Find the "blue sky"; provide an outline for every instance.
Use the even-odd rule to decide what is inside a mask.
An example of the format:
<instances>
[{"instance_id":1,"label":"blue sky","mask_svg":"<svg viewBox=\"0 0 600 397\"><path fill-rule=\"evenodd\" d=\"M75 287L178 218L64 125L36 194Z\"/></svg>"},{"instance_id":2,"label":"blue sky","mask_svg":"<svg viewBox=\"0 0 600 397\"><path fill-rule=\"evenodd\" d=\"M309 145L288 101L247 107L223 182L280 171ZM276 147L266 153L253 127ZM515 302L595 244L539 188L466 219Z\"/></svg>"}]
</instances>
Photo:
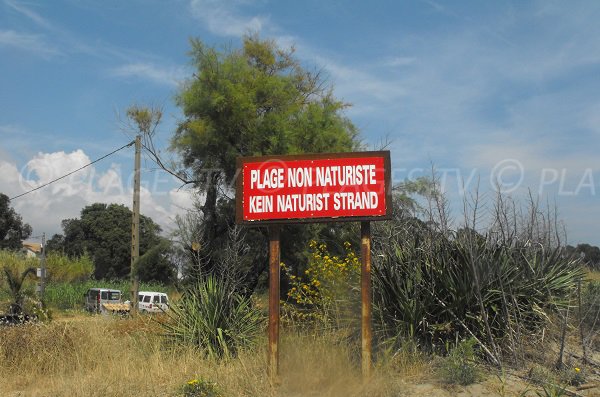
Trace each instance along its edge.
<instances>
[{"instance_id":1,"label":"blue sky","mask_svg":"<svg viewBox=\"0 0 600 397\"><path fill-rule=\"evenodd\" d=\"M389 137L395 181L427 175L433 163L442 177L443 186L453 203L454 217L460 220L463 194L478 187L484 198L491 199L498 188L520 201L530 194L558 207L558 217L565 222L569 243L588 242L600 246L600 156L600 1L555 2L551 1L438 2L434 1L273 1L263 0L215 1L36 1L0 0L0 191L13 196L100 157L131 140L120 128L119 115L131 104L152 104L164 107L165 116L160 128L160 141L165 147L181 113L172 101L182 82L192 74L187 53L191 36L212 45L238 47L243 34L252 30L285 46L294 45L305 67L323 70L338 97L354 105L346 113L360 129L363 140L373 148ZM132 150L124 150L73 178L12 202L36 233L60 231L60 220L77 216L83 206L96 201L130 203ZM142 210L169 229L173 216L191 203L188 193L145 161Z\"/></svg>"}]
</instances>

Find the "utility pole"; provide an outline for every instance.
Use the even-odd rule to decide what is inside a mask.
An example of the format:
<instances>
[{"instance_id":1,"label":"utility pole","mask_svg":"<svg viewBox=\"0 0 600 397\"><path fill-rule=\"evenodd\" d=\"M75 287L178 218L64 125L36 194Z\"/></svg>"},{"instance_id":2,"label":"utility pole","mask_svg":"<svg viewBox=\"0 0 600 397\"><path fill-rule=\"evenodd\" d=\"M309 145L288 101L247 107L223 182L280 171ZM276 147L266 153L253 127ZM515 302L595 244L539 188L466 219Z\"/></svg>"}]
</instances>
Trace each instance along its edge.
<instances>
[{"instance_id":1,"label":"utility pole","mask_svg":"<svg viewBox=\"0 0 600 397\"><path fill-rule=\"evenodd\" d=\"M141 135L137 135L135 141L135 158L133 204L132 225L131 261L130 270L132 286L131 295L131 310L132 314L137 313L138 305L139 279L137 272L137 261L139 257L139 250L140 238L139 234L140 214L140 178L141 174L140 170L141 144Z\"/></svg>"},{"instance_id":2,"label":"utility pole","mask_svg":"<svg viewBox=\"0 0 600 397\"><path fill-rule=\"evenodd\" d=\"M46 268L46 251L45 247L46 243L46 237L45 232L42 235L41 253L40 264L40 286L39 290L40 296L40 301L43 303L45 291Z\"/></svg>"}]
</instances>

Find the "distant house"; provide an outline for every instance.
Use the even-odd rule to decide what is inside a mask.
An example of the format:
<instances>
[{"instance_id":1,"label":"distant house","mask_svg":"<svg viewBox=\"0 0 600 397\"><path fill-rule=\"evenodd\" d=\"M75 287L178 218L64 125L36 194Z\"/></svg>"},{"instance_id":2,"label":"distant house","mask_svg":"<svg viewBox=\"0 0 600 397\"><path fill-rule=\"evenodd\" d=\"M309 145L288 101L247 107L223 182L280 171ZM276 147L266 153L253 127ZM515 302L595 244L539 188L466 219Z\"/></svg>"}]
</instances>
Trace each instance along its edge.
<instances>
[{"instance_id":1,"label":"distant house","mask_svg":"<svg viewBox=\"0 0 600 397\"><path fill-rule=\"evenodd\" d=\"M42 251L42 246L40 243L24 242L23 241L22 246L23 246L22 251L27 257L31 257L33 258L38 257L41 255Z\"/></svg>"}]
</instances>

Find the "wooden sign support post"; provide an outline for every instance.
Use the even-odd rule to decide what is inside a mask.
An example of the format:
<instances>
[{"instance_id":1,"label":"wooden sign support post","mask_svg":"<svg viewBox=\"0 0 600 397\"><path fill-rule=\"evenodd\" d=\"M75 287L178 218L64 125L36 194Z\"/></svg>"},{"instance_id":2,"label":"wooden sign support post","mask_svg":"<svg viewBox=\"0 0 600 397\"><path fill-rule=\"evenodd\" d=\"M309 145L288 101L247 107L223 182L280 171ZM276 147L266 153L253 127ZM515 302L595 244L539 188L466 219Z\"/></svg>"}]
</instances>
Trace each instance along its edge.
<instances>
[{"instance_id":1,"label":"wooden sign support post","mask_svg":"<svg viewBox=\"0 0 600 397\"><path fill-rule=\"evenodd\" d=\"M370 222L364 220L361 224L361 285L362 307L362 349L361 353L362 361L362 370L363 378L366 379L371 375L372 349L371 313L371 241Z\"/></svg>"},{"instance_id":2,"label":"wooden sign support post","mask_svg":"<svg viewBox=\"0 0 600 397\"><path fill-rule=\"evenodd\" d=\"M237 159L237 168L240 174L236 184L236 223L248 226L269 226L269 317L268 336L268 370L271 381L276 384L279 366L280 284L280 233L282 224L295 223L352 221L361 223L361 253L362 265L361 278L362 312L361 318L362 330L362 372L365 380L370 377L372 366L371 258L371 241L370 222L390 219L392 205L390 152L386 151L373 152L327 153L278 156L241 157Z\"/></svg>"},{"instance_id":3,"label":"wooden sign support post","mask_svg":"<svg viewBox=\"0 0 600 397\"><path fill-rule=\"evenodd\" d=\"M269 228L269 315L268 334L269 338L268 345L269 375L273 382L278 375L279 353L278 349L279 339L280 298L280 225L271 225Z\"/></svg>"}]
</instances>

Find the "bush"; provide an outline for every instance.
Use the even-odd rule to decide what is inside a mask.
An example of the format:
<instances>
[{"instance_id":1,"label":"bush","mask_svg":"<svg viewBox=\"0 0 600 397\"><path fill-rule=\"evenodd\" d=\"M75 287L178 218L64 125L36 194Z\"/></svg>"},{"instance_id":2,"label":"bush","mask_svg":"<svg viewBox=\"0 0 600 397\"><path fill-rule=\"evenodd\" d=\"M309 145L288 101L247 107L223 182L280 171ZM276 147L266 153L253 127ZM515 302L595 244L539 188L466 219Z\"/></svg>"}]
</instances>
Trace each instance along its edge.
<instances>
[{"instance_id":1,"label":"bush","mask_svg":"<svg viewBox=\"0 0 600 397\"><path fill-rule=\"evenodd\" d=\"M559 372L559 379L561 383L567 384L573 386L579 386L586 383L587 375L585 369L577 367L571 368L565 368Z\"/></svg>"},{"instance_id":2,"label":"bush","mask_svg":"<svg viewBox=\"0 0 600 397\"><path fill-rule=\"evenodd\" d=\"M564 306L583 273L578 261L565 255L560 247L551 248L516 240L509 242L494 241L491 235L482 235L470 230L442 234L415 220L408 220L403 223L390 223L380 229L376 241L380 242L375 251L373 272L374 316L377 335L383 340L391 338L417 337L423 347L439 348L458 335L464 338L474 335L481 341L495 340L501 343L518 333L522 335L535 330L546 320L548 311Z\"/></svg>"},{"instance_id":3,"label":"bush","mask_svg":"<svg viewBox=\"0 0 600 397\"><path fill-rule=\"evenodd\" d=\"M582 307L581 309L582 317L581 321L593 329L598 325L600 325L600 281L590 281L582 292Z\"/></svg>"},{"instance_id":4,"label":"bush","mask_svg":"<svg viewBox=\"0 0 600 397\"><path fill-rule=\"evenodd\" d=\"M346 253L344 257L330 255L326 244L310 241L309 246L311 251L308 266L303 275L295 275L284 263L280 264L284 274L288 279L290 287L287 293L287 299L283 305L284 318L303 325L318 323L321 326L339 326L351 320L359 306L355 303L360 301L359 292L360 263L349 242L343 243Z\"/></svg>"},{"instance_id":5,"label":"bush","mask_svg":"<svg viewBox=\"0 0 600 397\"><path fill-rule=\"evenodd\" d=\"M210 357L227 357L235 355L239 349L251 347L255 345L256 338L263 328L263 317L261 312L254 307L250 298L246 298L235 292L234 285L231 281L213 276L209 276L199 281L192 287L185 290L180 301L171 306L171 310L167 312L167 320L160 323L168 342L173 346L193 346Z\"/></svg>"},{"instance_id":6,"label":"bush","mask_svg":"<svg viewBox=\"0 0 600 397\"><path fill-rule=\"evenodd\" d=\"M39 266L39 261L35 258L29 258L19 253L5 250L0 250L0 302L6 307L0 307L0 312L6 310L11 314L33 313L34 308L38 307L40 303L35 290L35 281L36 267Z\"/></svg>"},{"instance_id":7,"label":"bush","mask_svg":"<svg viewBox=\"0 0 600 397\"><path fill-rule=\"evenodd\" d=\"M92 260L87 254L79 257L70 258L66 255L55 252L50 252L46 259L46 265L48 277L47 282L69 282L67 283L78 282L88 280L93 273L94 267Z\"/></svg>"},{"instance_id":8,"label":"bush","mask_svg":"<svg viewBox=\"0 0 600 397\"><path fill-rule=\"evenodd\" d=\"M223 397L223 395L220 391L216 383L204 380L205 379L192 379L186 383L182 389L182 393L184 397Z\"/></svg>"},{"instance_id":9,"label":"bush","mask_svg":"<svg viewBox=\"0 0 600 397\"><path fill-rule=\"evenodd\" d=\"M475 352L474 348L476 344L475 339L466 339L468 340L461 341L447 356L442 363L441 369L443 378L446 383L457 384L465 386L476 382L478 378L478 371L475 362Z\"/></svg>"}]
</instances>

